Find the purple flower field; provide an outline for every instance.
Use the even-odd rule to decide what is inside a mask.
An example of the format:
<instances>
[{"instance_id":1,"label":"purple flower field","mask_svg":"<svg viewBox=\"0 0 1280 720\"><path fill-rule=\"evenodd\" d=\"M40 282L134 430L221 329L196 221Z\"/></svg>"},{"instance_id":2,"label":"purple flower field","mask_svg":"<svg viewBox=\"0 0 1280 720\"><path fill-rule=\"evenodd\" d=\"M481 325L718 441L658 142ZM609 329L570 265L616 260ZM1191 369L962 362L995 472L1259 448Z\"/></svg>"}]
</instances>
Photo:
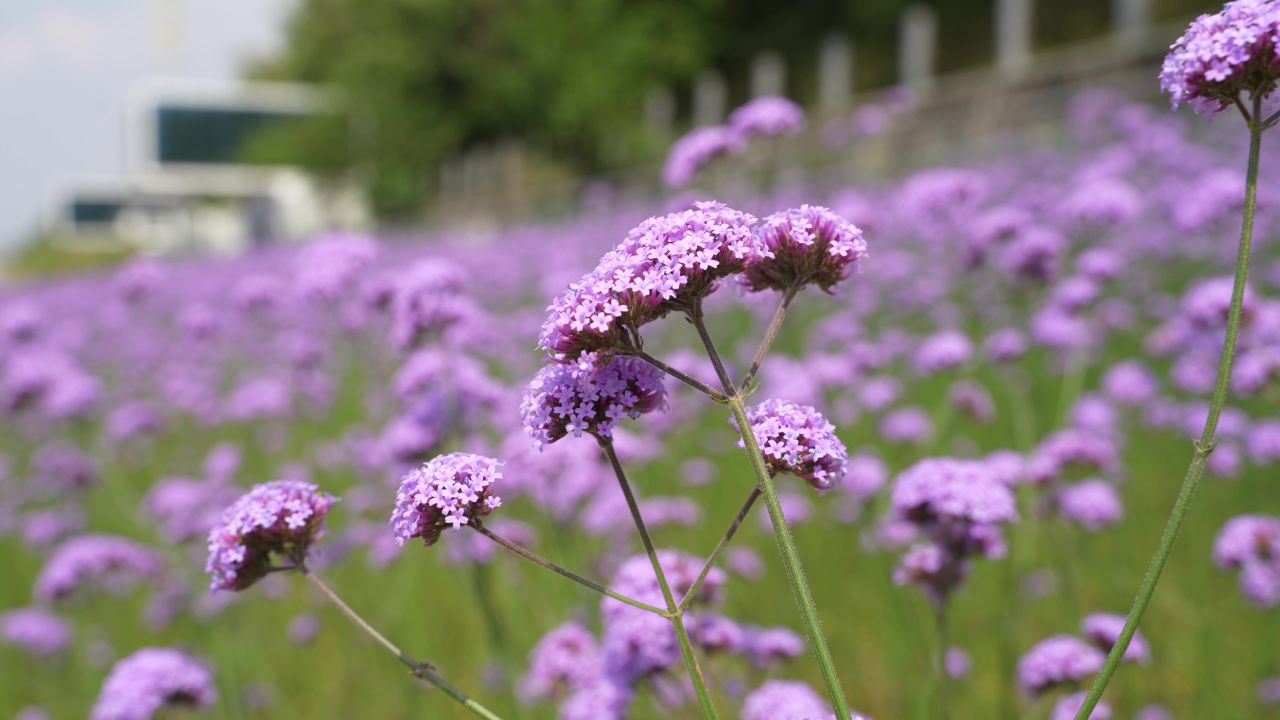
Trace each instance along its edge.
<instances>
[{"instance_id":1,"label":"purple flower field","mask_svg":"<svg viewBox=\"0 0 1280 720\"><path fill-rule=\"evenodd\" d=\"M135 259L115 270L0 288L0 718L282 718L423 717L588 720L719 717L764 720L850 718L1078 718L1097 677L1110 680L1091 718L1280 718L1280 158L1274 126L1280 62L1280 5L1245 0L1191 26L1153 83L1195 115L1093 89L1076 96L1055 137L1034 148L854 188L785 165L787 136L806 125L803 110L780 98L761 98L676 143L664 171L671 195L647 202L604 200L570 218L485 232L440 231L407 240L338 233L233 259ZM718 183L764 143L780 165L770 183ZM1173 506L1182 531L1157 586L1141 585ZM1242 216L1254 224L1248 282L1235 283ZM1154 591L1136 633L1125 622L1139 587ZM1224 341L1235 346L1229 389L1218 380Z\"/></svg>"}]
</instances>

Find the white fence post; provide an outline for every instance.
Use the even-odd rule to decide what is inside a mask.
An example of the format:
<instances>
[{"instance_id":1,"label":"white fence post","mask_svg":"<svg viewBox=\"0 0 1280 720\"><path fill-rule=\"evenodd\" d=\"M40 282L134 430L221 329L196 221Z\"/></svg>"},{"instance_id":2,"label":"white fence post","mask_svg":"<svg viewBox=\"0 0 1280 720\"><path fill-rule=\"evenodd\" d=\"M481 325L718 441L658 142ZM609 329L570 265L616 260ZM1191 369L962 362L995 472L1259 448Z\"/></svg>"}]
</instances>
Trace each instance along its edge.
<instances>
[{"instance_id":1,"label":"white fence post","mask_svg":"<svg viewBox=\"0 0 1280 720\"><path fill-rule=\"evenodd\" d=\"M912 5L906 9L901 19L899 51L899 82L919 94L927 93L931 88L935 71L937 38L937 19L935 11L930 7L923 5Z\"/></svg>"},{"instance_id":2,"label":"white fence post","mask_svg":"<svg viewBox=\"0 0 1280 720\"><path fill-rule=\"evenodd\" d=\"M818 78L818 105L821 111L833 114L845 111L849 108L854 90L854 77L855 59L853 42L846 36L839 33L826 37L820 49L817 72Z\"/></svg>"},{"instance_id":3,"label":"white fence post","mask_svg":"<svg viewBox=\"0 0 1280 720\"><path fill-rule=\"evenodd\" d=\"M1025 75L1031 63L1033 20L1033 0L997 0L995 11L996 59L996 69L1003 78L1015 81Z\"/></svg>"}]
</instances>

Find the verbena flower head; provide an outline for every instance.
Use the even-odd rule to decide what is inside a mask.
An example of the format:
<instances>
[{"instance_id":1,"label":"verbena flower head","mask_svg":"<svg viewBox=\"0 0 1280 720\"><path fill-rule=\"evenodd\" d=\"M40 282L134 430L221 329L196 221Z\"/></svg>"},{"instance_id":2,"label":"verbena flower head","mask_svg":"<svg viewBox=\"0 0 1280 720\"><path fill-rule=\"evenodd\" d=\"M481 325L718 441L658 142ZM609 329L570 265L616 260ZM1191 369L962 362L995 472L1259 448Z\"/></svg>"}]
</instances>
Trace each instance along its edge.
<instances>
[{"instance_id":1,"label":"verbena flower head","mask_svg":"<svg viewBox=\"0 0 1280 720\"><path fill-rule=\"evenodd\" d=\"M213 704L217 696L212 676L207 668L182 652L166 648L143 648L115 664L105 682L90 716L92 720L149 720L164 708L204 708Z\"/></svg>"},{"instance_id":2,"label":"verbena flower head","mask_svg":"<svg viewBox=\"0 0 1280 720\"><path fill-rule=\"evenodd\" d=\"M775 96L767 96L754 99L735 109L730 115L728 123L735 131L744 136L775 136L796 133L805 126L805 113L798 105L785 97Z\"/></svg>"},{"instance_id":3,"label":"verbena flower head","mask_svg":"<svg viewBox=\"0 0 1280 720\"><path fill-rule=\"evenodd\" d=\"M594 270L575 283L551 304L538 343L559 362L570 362L590 351L612 352L630 346L640 327L675 310L687 310L714 290L720 279L739 273L769 253L753 233L754 217L717 202L697 202L692 209L646 220L630 232L628 238L604 256Z\"/></svg>"},{"instance_id":4,"label":"verbena flower head","mask_svg":"<svg viewBox=\"0 0 1280 720\"><path fill-rule=\"evenodd\" d=\"M1057 505L1059 512L1064 519L1074 522L1090 531L1097 531L1120 520L1123 516L1123 504L1114 487L1105 481L1096 478L1071 485L1062 489L1057 496Z\"/></svg>"},{"instance_id":5,"label":"verbena flower head","mask_svg":"<svg viewBox=\"0 0 1280 720\"><path fill-rule=\"evenodd\" d=\"M312 542L323 534L325 518L336 498L320 491L316 485L298 480L280 480L257 485L226 509L219 520L209 532L206 570L211 576L211 591L227 590L240 591L246 589L270 572L273 557L282 558L294 568L301 565Z\"/></svg>"},{"instance_id":6,"label":"verbena flower head","mask_svg":"<svg viewBox=\"0 0 1280 720\"><path fill-rule=\"evenodd\" d=\"M65 599L81 588L92 586L117 594L126 592L145 580L155 578L163 569L163 564L158 555L139 543L119 537L107 535L85 535L70 539L59 547L45 564L35 582L34 594L37 599L47 602Z\"/></svg>"},{"instance_id":7,"label":"verbena flower head","mask_svg":"<svg viewBox=\"0 0 1280 720\"><path fill-rule=\"evenodd\" d=\"M1082 707L1087 696L1087 692L1079 691L1064 696L1057 701L1050 712L1049 720L1074 720ZM1111 720L1113 713L1109 705L1100 701L1090 713L1087 720Z\"/></svg>"},{"instance_id":8,"label":"verbena flower head","mask_svg":"<svg viewBox=\"0 0 1280 720\"><path fill-rule=\"evenodd\" d=\"M544 636L529 654L529 671L521 682L522 696L529 698L541 698L556 697L588 688L599 681L602 673L600 649L595 639L588 630L576 623L569 622L556 628Z\"/></svg>"},{"instance_id":9,"label":"verbena flower head","mask_svg":"<svg viewBox=\"0 0 1280 720\"><path fill-rule=\"evenodd\" d=\"M1123 615L1108 613L1093 613L1084 618L1081 629L1086 639L1105 653L1109 653L1117 641L1123 629L1126 619ZM1144 664L1150 661L1150 647L1140 631L1135 631L1121 660Z\"/></svg>"},{"instance_id":10,"label":"verbena flower head","mask_svg":"<svg viewBox=\"0 0 1280 720\"><path fill-rule=\"evenodd\" d=\"M981 461L939 458L920 461L901 473L896 480L892 492L892 507L898 518L925 525L938 522L963 521L976 524L994 524L1017 520L1017 513L1014 498L1010 490L993 475L987 464Z\"/></svg>"},{"instance_id":11,"label":"verbena flower head","mask_svg":"<svg viewBox=\"0 0 1280 720\"><path fill-rule=\"evenodd\" d=\"M558 720L624 720L633 698L633 692L631 688L603 677L595 683L572 694L560 708Z\"/></svg>"},{"instance_id":12,"label":"verbena flower head","mask_svg":"<svg viewBox=\"0 0 1280 720\"><path fill-rule=\"evenodd\" d=\"M741 713L742 720L805 720L811 718L824 718L830 715L831 711L825 700L807 683L801 681L769 680L746 696Z\"/></svg>"},{"instance_id":13,"label":"verbena flower head","mask_svg":"<svg viewBox=\"0 0 1280 720\"><path fill-rule=\"evenodd\" d=\"M61 653L69 644L72 633L69 624L57 616L40 607L26 607L0 614L0 643L8 643L35 657L42 658Z\"/></svg>"},{"instance_id":14,"label":"verbena flower head","mask_svg":"<svg viewBox=\"0 0 1280 720\"><path fill-rule=\"evenodd\" d=\"M718 125L695 128L679 139L670 148L663 170L663 180L668 187L681 187L689 184L703 167L718 156L736 153L744 148L744 138L739 132L728 126Z\"/></svg>"},{"instance_id":15,"label":"verbena flower head","mask_svg":"<svg viewBox=\"0 0 1280 720\"><path fill-rule=\"evenodd\" d=\"M771 474L788 473L807 480L815 489L829 490L844 477L848 455L843 442L836 436L834 426L812 407L774 399L769 399L747 409L747 416ZM739 440L739 446L744 447L743 441Z\"/></svg>"},{"instance_id":16,"label":"verbena flower head","mask_svg":"<svg viewBox=\"0 0 1280 720\"><path fill-rule=\"evenodd\" d=\"M753 291L768 289L781 291L813 284L828 292L858 267L867 254L866 244L860 229L826 207L806 205L770 215L763 220L757 234L770 255L747 268L743 278L745 285Z\"/></svg>"},{"instance_id":17,"label":"verbena flower head","mask_svg":"<svg viewBox=\"0 0 1280 720\"><path fill-rule=\"evenodd\" d=\"M1222 568L1241 570L1239 581L1242 590L1248 598L1260 607L1273 607L1280 603L1280 518L1262 515L1243 515L1231 519L1224 526L1215 542L1213 553L1215 562Z\"/></svg>"},{"instance_id":18,"label":"verbena flower head","mask_svg":"<svg viewBox=\"0 0 1280 720\"><path fill-rule=\"evenodd\" d=\"M1106 658L1102 651L1077 637L1066 635L1055 635L1039 642L1020 659L1018 666L1019 685L1028 696L1035 697L1058 685L1077 683L1098 671Z\"/></svg>"},{"instance_id":19,"label":"verbena flower head","mask_svg":"<svg viewBox=\"0 0 1280 720\"><path fill-rule=\"evenodd\" d=\"M538 447L553 443L569 434L580 436L585 432L604 438L612 438L612 428L625 417L635 418L662 407L665 403L665 392L661 372L646 362L633 358L616 357L601 362L595 353L587 353L571 364L551 363L540 370L530 384L521 402L521 412L525 429Z\"/></svg>"},{"instance_id":20,"label":"verbena flower head","mask_svg":"<svg viewBox=\"0 0 1280 720\"><path fill-rule=\"evenodd\" d=\"M432 546L446 528L458 529L480 517L488 515L501 504L501 498L492 492L494 483L502 477L500 462L492 458L469 453L458 452L436 457L410 472L402 479L391 518L391 524L397 544L402 546L413 538L421 538L425 546Z\"/></svg>"},{"instance_id":21,"label":"verbena flower head","mask_svg":"<svg viewBox=\"0 0 1280 720\"><path fill-rule=\"evenodd\" d=\"M1227 3L1220 13L1200 15L1174 44L1164 62L1160 77L1162 89L1169 94L1174 107L1186 102L1202 113L1218 112L1232 105L1242 93L1265 97L1273 91L1280 76L1280 5L1270 0L1238 0Z\"/></svg>"}]
</instances>

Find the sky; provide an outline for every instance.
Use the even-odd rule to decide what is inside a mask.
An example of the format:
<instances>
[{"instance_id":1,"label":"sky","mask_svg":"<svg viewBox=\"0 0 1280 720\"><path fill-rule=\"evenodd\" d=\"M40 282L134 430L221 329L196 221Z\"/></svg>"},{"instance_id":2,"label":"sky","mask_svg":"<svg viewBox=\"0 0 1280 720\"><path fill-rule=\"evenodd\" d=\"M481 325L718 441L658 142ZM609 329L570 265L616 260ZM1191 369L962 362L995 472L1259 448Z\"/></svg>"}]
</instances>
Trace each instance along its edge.
<instances>
[{"instance_id":1,"label":"sky","mask_svg":"<svg viewBox=\"0 0 1280 720\"><path fill-rule=\"evenodd\" d=\"M278 48L285 19L294 0L0 0L0 254L26 239L51 216L59 198L74 187L120 183L126 172L124 133L126 106L130 91L151 78L236 79L247 60Z\"/></svg>"}]
</instances>

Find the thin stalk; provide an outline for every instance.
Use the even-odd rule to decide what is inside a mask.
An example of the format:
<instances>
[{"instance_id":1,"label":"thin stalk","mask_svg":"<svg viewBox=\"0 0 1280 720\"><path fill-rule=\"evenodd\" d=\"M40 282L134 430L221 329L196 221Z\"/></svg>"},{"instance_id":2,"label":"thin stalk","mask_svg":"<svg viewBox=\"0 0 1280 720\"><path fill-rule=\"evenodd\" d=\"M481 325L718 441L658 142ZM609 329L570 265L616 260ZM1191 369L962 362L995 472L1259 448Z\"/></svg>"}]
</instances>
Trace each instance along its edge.
<instances>
[{"instance_id":1,"label":"thin stalk","mask_svg":"<svg viewBox=\"0 0 1280 720\"><path fill-rule=\"evenodd\" d=\"M838 718L846 717L851 714L841 686L827 642L821 626L821 621L790 530L782 510L780 501L748 419L741 399L735 397L730 400L729 407L738 425L759 489L763 495L791 590L799 608L809 642Z\"/></svg>"},{"instance_id":2,"label":"thin stalk","mask_svg":"<svg viewBox=\"0 0 1280 720\"><path fill-rule=\"evenodd\" d=\"M1196 442L1192 460L1162 535L1121 633L1111 650L1077 715L1075 720L1085 720L1089 717L1115 672L1149 604L1206 467L1207 460L1214 447L1217 424L1227 397L1240 322L1252 240L1262 131L1266 128L1252 120L1248 123L1251 133L1241 234L1236 264L1233 290L1226 331L1215 387L1201 436ZM1252 119L1261 115L1261 96L1254 94Z\"/></svg>"},{"instance_id":3,"label":"thin stalk","mask_svg":"<svg viewBox=\"0 0 1280 720\"><path fill-rule=\"evenodd\" d=\"M799 607L811 650L819 667L837 718L842 718L852 714L844 695L826 639L821 627L821 621L788 524L785 518L777 492L747 415L740 394L730 380L703 320L700 305L695 305L689 316L722 383L725 393L729 395L729 407L739 429L756 481L757 487L763 496L792 593Z\"/></svg>"},{"instance_id":4,"label":"thin stalk","mask_svg":"<svg viewBox=\"0 0 1280 720\"><path fill-rule=\"evenodd\" d=\"M648 363L654 367L701 392L720 404L726 403L727 399L724 395L698 380L666 364L641 350L635 351L634 356Z\"/></svg>"},{"instance_id":5,"label":"thin stalk","mask_svg":"<svg viewBox=\"0 0 1280 720\"><path fill-rule=\"evenodd\" d=\"M446 681L430 663L416 661L408 656L374 628L347 604L325 583L311 571L304 567L300 569L304 576L353 622L376 641L390 652L416 676L436 686L477 716L486 720L502 720L500 717Z\"/></svg>"},{"instance_id":6,"label":"thin stalk","mask_svg":"<svg viewBox=\"0 0 1280 720\"><path fill-rule=\"evenodd\" d=\"M947 607L945 599L935 607L935 614L937 638L937 646L934 666L939 716L942 720L949 720L949 677L946 666L946 658L949 640Z\"/></svg>"},{"instance_id":7,"label":"thin stalk","mask_svg":"<svg viewBox=\"0 0 1280 720\"><path fill-rule=\"evenodd\" d=\"M473 529L509 551L545 569L549 570L613 599L641 610L663 616L669 616L669 612L617 592L601 584L560 566L523 547L492 532L480 522L476 521L470 525Z\"/></svg>"},{"instance_id":8,"label":"thin stalk","mask_svg":"<svg viewBox=\"0 0 1280 720\"><path fill-rule=\"evenodd\" d=\"M688 318L694 326L718 376L725 394L731 399L739 394L736 387L730 378L710 336L703 319L703 312L701 303L699 300L688 314Z\"/></svg>"},{"instance_id":9,"label":"thin stalk","mask_svg":"<svg viewBox=\"0 0 1280 720\"><path fill-rule=\"evenodd\" d=\"M722 538L709 556L698 576L688 590L679 604L678 609L683 612L694 600L700 587L719 558L727 548L742 523L761 493L759 487L755 487Z\"/></svg>"},{"instance_id":10,"label":"thin stalk","mask_svg":"<svg viewBox=\"0 0 1280 720\"><path fill-rule=\"evenodd\" d=\"M678 608L639 508L624 470L610 440L602 437L596 437L613 469L626 501L642 543L651 562L668 610L667 615L676 633L683 660L705 717L709 720L717 720L718 715L708 690L703 672L698 662L689 636L683 621L683 611Z\"/></svg>"},{"instance_id":11,"label":"thin stalk","mask_svg":"<svg viewBox=\"0 0 1280 720\"><path fill-rule=\"evenodd\" d=\"M786 290L766 330L765 334L745 375L739 386L742 391L748 391L763 361L779 332L783 321L791 303L800 290L797 285Z\"/></svg>"}]
</instances>

